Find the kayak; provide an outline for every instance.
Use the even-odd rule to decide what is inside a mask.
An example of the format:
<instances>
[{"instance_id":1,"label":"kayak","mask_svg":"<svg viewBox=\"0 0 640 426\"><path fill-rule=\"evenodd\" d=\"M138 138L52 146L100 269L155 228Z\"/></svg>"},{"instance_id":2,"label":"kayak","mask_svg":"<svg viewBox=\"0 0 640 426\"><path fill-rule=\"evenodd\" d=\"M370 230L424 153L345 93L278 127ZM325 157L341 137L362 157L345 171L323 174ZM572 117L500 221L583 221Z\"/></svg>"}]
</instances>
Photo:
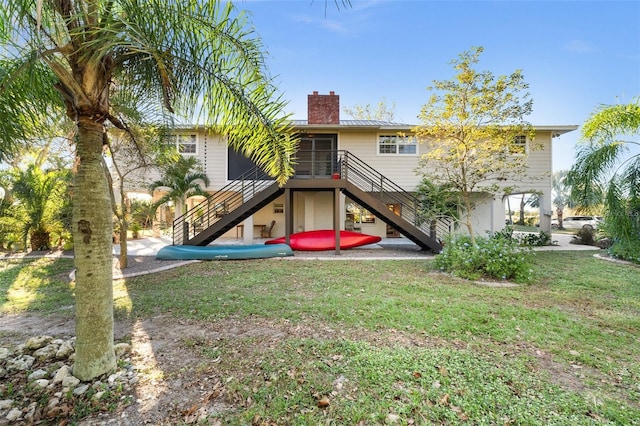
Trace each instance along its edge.
<instances>
[{"instance_id":1,"label":"kayak","mask_svg":"<svg viewBox=\"0 0 640 426\"><path fill-rule=\"evenodd\" d=\"M285 244L272 245L268 246L260 244L254 245L219 245L207 246L171 245L163 247L156 254L156 259L169 260L233 260L254 259L293 256L292 248Z\"/></svg>"},{"instance_id":2,"label":"kayak","mask_svg":"<svg viewBox=\"0 0 640 426\"><path fill-rule=\"evenodd\" d=\"M293 250L308 251L322 251L335 249L335 230L314 230L291 234L289 244ZM349 231L340 230L340 249L347 249L377 243L381 241L381 237ZM280 238L269 240L265 242L266 245L281 244L285 244L285 236Z\"/></svg>"}]
</instances>

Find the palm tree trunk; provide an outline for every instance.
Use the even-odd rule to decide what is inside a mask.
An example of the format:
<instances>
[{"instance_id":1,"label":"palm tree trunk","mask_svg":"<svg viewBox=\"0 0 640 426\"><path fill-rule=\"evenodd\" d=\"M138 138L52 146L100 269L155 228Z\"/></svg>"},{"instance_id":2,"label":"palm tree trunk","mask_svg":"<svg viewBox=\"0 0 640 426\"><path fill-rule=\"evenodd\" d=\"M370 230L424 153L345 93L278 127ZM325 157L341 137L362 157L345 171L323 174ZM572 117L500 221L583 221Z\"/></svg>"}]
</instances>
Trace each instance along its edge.
<instances>
[{"instance_id":1,"label":"palm tree trunk","mask_svg":"<svg viewBox=\"0 0 640 426\"><path fill-rule=\"evenodd\" d=\"M111 204L105 167L102 156L103 134L103 125L81 116L78 126L77 151L78 163L73 204L73 225L76 273L76 355L73 374L81 380L89 380L115 369L112 274L112 235Z\"/></svg>"}]
</instances>

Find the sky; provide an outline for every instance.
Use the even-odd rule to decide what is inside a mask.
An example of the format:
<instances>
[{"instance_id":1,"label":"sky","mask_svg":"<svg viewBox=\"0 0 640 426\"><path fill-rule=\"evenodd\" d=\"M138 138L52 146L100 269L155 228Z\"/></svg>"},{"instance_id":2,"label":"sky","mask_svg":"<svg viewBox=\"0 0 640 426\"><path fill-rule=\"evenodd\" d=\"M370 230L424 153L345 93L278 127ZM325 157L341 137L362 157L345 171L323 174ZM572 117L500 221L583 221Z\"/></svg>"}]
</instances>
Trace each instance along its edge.
<instances>
[{"instance_id":1,"label":"sky","mask_svg":"<svg viewBox=\"0 0 640 426\"><path fill-rule=\"evenodd\" d=\"M332 91L339 95L342 108L370 104L374 106L384 99L388 105L395 104L395 121L411 124L421 124L417 116L431 93L427 89L434 80L449 80L456 74L450 63L461 53L477 46L485 48L476 69L490 71L497 76L522 70L534 103L533 113L526 119L534 125L580 125L600 106L631 102L640 95L640 1L465 1L351 0L351 7L344 7L340 0L338 9L334 0L237 0L236 7L247 11L267 53L267 66L284 99L289 101L287 111L295 119L307 119L307 95L315 91L325 95ZM576 145L580 138L579 129L554 139L553 171L569 169L574 162ZM341 110L341 119L352 118Z\"/></svg>"}]
</instances>

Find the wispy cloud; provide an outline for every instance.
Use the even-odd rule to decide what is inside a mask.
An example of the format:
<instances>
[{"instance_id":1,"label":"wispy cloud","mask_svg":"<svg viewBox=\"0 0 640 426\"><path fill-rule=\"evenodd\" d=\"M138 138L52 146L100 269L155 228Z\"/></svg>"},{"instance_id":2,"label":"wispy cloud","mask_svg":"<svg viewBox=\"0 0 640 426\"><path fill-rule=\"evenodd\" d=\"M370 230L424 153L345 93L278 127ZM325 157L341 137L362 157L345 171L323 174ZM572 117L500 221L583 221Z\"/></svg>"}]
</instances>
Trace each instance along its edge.
<instances>
[{"instance_id":1,"label":"wispy cloud","mask_svg":"<svg viewBox=\"0 0 640 426\"><path fill-rule=\"evenodd\" d=\"M580 54L593 53L599 51L596 47L583 40L574 39L576 40L571 40L567 42L563 45L563 50L571 52Z\"/></svg>"},{"instance_id":2,"label":"wispy cloud","mask_svg":"<svg viewBox=\"0 0 640 426\"><path fill-rule=\"evenodd\" d=\"M322 18L314 18L308 15L293 15L290 19L294 22L320 27L331 32L336 33L343 34L348 32L348 27L343 23L335 20L331 20Z\"/></svg>"}]
</instances>

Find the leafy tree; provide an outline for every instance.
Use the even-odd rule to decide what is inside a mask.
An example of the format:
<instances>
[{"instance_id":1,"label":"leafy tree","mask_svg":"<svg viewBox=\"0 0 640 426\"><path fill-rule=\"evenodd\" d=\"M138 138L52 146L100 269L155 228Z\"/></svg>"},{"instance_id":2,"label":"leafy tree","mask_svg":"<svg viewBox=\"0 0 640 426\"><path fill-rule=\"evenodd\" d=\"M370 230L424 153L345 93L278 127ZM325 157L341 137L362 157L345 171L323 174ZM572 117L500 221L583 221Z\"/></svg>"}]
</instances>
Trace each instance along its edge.
<instances>
[{"instance_id":1,"label":"leafy tree","mask_svg":"<svg viewBox=\"0 0 640 426\"><path fill-rule=\"evenodd\" d=\"M19 148L18 143L29 140L39 131L37 124L51 111L63 109L75 124L76 168L73 205L73 231L76 271L76 354L73 374L81 380L89 380L113 369L115 365L113 342L112 245L112 206L102 147L109 143L106 133L110 125L128 132L128 125L117 112L122 105L162 117L194 119L227 135L234 148L250 157L282 184L293 172L291 161L297 142L290 134L289 119L282 113L285 103L278 95L267 74L261 45L244 14L236 10L232 4L209 0L164 1L98 0L6 0L0 7L3 24L0 32L6 57L0 63L0 156L7 157Z\"/></svg>"},{"instance_id":2,"label":"leafy tree","mask_svg":"<svg viewBox=\"0 0 640 426\"><path fill-rule=\"evenodd\" d=\"M210 195L200 187L203 182L205 186L209 186L210 182L206 174L198 169L198 163L196 157L179 157L163 167L161 179L152 183L149 188L152 193L158 189L165 189L167 192L159 200L154 203L155 208L170 201L174 203L176 207L175 212L176 217L181 216L185 210L186 204L186 200L190 197L198 195L205 196Z\"/></svg>"},{"instance_id":3,"label":"leafy tree","mask_svg":"<svg viewBox=\"0 0 640 426\"><path fill-rule=\"evenodd\" d=\"M586 142L579 146L575 163L567 175L567 180L571 187L571 195L579 207L588 208L603 203L605 208L605 220L604 227L614 240L613 250L624 246L625 256L640 262L640 246L638 242L640 235L640 153L631 153L630 148L640 146L640 142L632 139L640 136L640 97L628 104L608 105L599 106L584 124L582 130L582 138Z\"/></svg>"},{"instance_id":4,"label":"leafy tree","mask_svg":"<svg viewBox=\"0 0 640 426\"><path fill-rule=\"evenodd\" d=\"M525 136L533 140L533 127L523 119L532 111L532 102L524 91L529 87L519 69L508 76L495 77L490 71L477 71L472 68L477 63L484 48L478 47L461 54L452 64L457 73L452 80L436 81L427 89L434 92L423 107L419 116L423 124L412 129L428 149L421 159L421 174L436 185L446 185L459 192L462 214L461 222L465 225L472 240L475 241L472 220L475 198L480 193L496 194L501 191L509 193L511 188L503 184L507 179L526 178L526 155L511 155L516 137Z\"/></svg>"},{"instance_id":5,"label":"leafy tree","mask_svg":"<svg viewBox=\"0 0 640 426\"><path fill-rule=\"evenodd\" d=\"M386 99L382 98L375 108L368 104L364 106L360 105L356 105L352 108L344 106L343 111L355 119L364 120L375 120L393 122L395 119L395 110L396 106L394 101L391 105L387 105Z\"/></svg>"},{"instance_id":6,"label":"leafy tree","mask_svg":"<svg viewBox=\"0 0 640 426\"><path fill-rule=\"evenodd\" d=\"M155 161L163 157L167 150L157 140L165 135L162 128L148 127L142 127L134 131L123 133L118 137L111 139L106 153L109 157L111 164L109 168L110 188L114 193L117 189L120 203L116 203L116 194L112 193L113 210L116 220L116 227L115 231L119 233L118 241L120 246L119 263L121 269L128 268L128 232L131 221L131 204L125 187L129 184L133 184L136 188L146 184L146 180L141 176L150 169L155 167ZM177 158L170 156L166 158Z\"/></svg>"},{"instance_id":7,"label":"leafy tree","mask_svg":"<svg viewBox=\"0 0 640 426\"><path fill-rule=\"evenodd\" d=\"M452 221L456 226L460 219L459 208L460 203L458 191L448 185L438 186L427 180L423 180L416 189L416 194L420 204L418 208L418 213L421 219L430 221L439 220Z\"/></svg>"}]
</instances>

